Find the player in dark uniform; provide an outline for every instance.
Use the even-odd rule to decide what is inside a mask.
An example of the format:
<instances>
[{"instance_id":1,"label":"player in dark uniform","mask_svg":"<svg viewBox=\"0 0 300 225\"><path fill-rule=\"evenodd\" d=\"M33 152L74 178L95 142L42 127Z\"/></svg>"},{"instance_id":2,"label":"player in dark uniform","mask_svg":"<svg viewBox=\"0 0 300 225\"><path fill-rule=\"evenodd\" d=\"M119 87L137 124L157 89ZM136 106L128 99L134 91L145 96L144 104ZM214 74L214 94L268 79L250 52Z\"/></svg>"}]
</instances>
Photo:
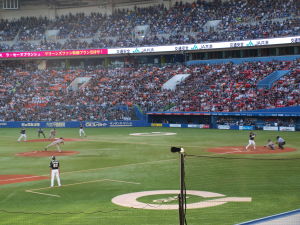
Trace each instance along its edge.
<instances>
[{"instance_id":1,"label":"player in dark uniform","mask_svg":"<svg viewBox=\"0 0 300 225\"><path fill-rule=\"evenodd\" d=\"M55 186L54 185L54 180L56 176L58 186L61 186L60 177L60 173L59 169L60 165L58 160L57 160L55 156L52 156L52 160L51 160L49 168L50 166L51 170L51 187Z\"/></svg>"},{"instance_id":2,"label":"player in dark uniform","mask_svg":"<svg viewBox=\"0 0 300 225\"><path fill-rule=\"evenodd\" d=\"M276 143L278 144L279 149L283 150L284 149L284 145L287 143L285 141L282 137L278 136L275 138L277 139Z\"/></svg>"},{"instance_id":3,"label":"player in dark uniform","mask_svg":"<svg viewBox=\"0 0 300 225\"><path fill-rule=\"evenodd\" d=\"M38 137L40 138L41 133L45 139L46 138L45 134L42 128L39 128L38 131Z\"/></svg>"},{"instance_id":4,"label":"player in dark uniform","mask_svg":"<svg viewBox=\"0 0 300 225\"><path fill-rule=\"evenodd\" d=\"M24 141L26 141L27 140L26 129L24 128L22 128L20 132L20 135L17 141L20 142L24 137Z\"/></svg>"},{"instance_id":5,"label":"player in dark uniform","mask_svg":"<svg viewBox=\"0 0 300 225\"><path fill-rule=\"evenodd\" d=\"M254 150L256 149L256 144L254 140L256 136L253 132L250 132L249 137L249 142L247 146L246 145L246 150L248 150L248 147L252 145Z\"/></svg>"}]
</instances>

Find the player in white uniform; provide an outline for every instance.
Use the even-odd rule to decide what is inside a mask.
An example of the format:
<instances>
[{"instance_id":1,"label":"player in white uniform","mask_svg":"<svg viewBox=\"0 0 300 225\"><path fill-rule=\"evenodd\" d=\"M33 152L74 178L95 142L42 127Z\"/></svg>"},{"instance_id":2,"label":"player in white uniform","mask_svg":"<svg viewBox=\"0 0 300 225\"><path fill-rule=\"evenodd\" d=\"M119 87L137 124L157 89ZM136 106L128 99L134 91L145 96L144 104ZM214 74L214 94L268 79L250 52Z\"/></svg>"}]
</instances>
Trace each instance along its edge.
<instances>
[{"instance_id":1,"label":"player in white uniform","mask_svg":"<svg viewBox=\"0 0 300 225\"><path fill-rule=\"evenodd\" d=\"M55 186L54 185L54 180L56 176L58 186L61 186L60 177L60 173L59 166L60 168L59 161L55 159L57 158L54 156L52 156L52 160L51 160L49 168L50 166L51 170L51 187Z\"/></svg>"},{"instance_id":2,"label":"player in white uniform","mask_svg":"<svg viewBox=\"0 0 300 225\"><path fill-rule=\"evenodd\" d=\"M275 150L275 145L270 138L269 140L268 138L267 144L263 147L266 147L270 149L271 150Z\"/></svg>"},{"instance_id":3,"label":"player in white uniform","mask_svg":"<svg viewBox=\"0 0 300 225\"><path fill-rule=\"evenodd\" d=\"M20 135L17 141L20 142L24 137L24 141L28 140L27 139L26 131L25 128L22 128L20 132Z\"/></svg>"},{"instance_id":4,"label":"player in white uniform","mask_svg":"<svg viewBox=\"0 0 300 225\"><path fill-rule=\"evenodd\" d=\"M55 145L58 151L61 152L61 150L60 145L63 144L64 144L64 140L61 136L59 139L55 139L53 142L46 146L44 150L47 151L49 147L53 146Z\"/></svg>"},{"instance_id":5,"label":"player in white uniform","mask_svg":"<svg viewBox=\"0 0 300 225\"><path fill-rule=\"evenodd\" d=\"M51 139L55 138L56 134L56 130L54 127L50 132L49 140L50 139Z\"/></svg>"},{"instance_id":6,"label":"player in white uniform","mask_svg":"<svg viewBox=\"0 0 300 225\"><path fill-rule=\"evenodd\" d=\"M249 137L249 142L247 146L246 145L246 150L248 150L248 146L249 148L252 144L254 151L256 148L256 144L254 140L254 139L256 135L252 132L250 132Z\"/></svg>"},{"instance_id":7,"label":"player in white uniform","mask_svg":"<svg viewBox=\"0 0 300 225\"><path fill-rule=\"evenodd\" d=\"M80 125L79 134L80 138L82 136L86 137L85 130L84 132L83 125Z\"/></svg>"}]
</instances>

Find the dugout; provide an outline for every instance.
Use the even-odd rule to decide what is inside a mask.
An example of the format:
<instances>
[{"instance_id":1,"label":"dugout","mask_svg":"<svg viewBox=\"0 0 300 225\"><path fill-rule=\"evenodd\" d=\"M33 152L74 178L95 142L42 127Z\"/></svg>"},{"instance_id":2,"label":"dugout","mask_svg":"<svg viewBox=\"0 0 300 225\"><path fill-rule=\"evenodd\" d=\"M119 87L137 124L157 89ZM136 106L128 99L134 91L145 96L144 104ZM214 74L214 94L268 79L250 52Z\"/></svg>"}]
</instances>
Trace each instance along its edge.
<instances>
[{"instance_id":1,"label":"dugout","mask_svg":"<svg viewBox=\"0 0 300 225\"><path fill-rule=\"evenodd\" d=\"M161 125L167 127L193 127L204 128L227 129L254 130L263 130L286 131L300 131L300 105L295 107L288 107L245 112L151 112L147 113L147 122L155 126Z\"/></svg>"}]
</instances>

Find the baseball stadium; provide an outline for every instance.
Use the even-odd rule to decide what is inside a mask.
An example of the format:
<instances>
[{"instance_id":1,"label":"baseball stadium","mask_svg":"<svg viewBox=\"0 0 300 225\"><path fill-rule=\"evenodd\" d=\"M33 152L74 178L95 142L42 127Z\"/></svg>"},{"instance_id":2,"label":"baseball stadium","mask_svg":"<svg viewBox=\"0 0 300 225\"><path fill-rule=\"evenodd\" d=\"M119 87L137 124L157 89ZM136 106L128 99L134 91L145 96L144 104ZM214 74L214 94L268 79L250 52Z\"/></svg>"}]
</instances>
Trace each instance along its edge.
<instances>
[{"instance_id":1,"label":"baseball stadium","mask_svg":"<svg viewBox=\"0 0 300 225\"><path fill-rule=\"evenodd\" d=\"M58 0L0 0L0 225L189 225L300 225L300 2L296 0Z\"/></svg>"}]
</instances>

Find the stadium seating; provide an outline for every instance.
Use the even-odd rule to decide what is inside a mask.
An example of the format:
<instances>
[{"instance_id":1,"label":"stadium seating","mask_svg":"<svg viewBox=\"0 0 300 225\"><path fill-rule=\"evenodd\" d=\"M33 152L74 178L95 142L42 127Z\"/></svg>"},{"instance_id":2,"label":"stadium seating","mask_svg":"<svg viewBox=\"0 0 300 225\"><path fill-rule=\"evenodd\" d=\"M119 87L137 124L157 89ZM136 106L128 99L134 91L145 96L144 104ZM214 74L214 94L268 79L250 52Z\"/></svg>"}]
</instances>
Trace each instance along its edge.
<instances>
[{"instance_id":1,"label":"stadium seating","mask_svg":"<svg viewBox=\"0 0 300 225\"><path fill-rule=\"evenodd\" d=\"M289 62L283 61L259 62L246 62L239 64L226 63L213 65L203 64L187 66L183 65L169 65L161 67L153 66L147 66L123 68L105 69L98 66L90 67L84 69L74 68L68 70L54 69L39 70L34 64L23 65L12 62L2 63L0 74L1 85L0 90L0 120L10 121L35 120L45 121L66 120L103 120L134 119L133 106L137 105L144 111L205 111L212 112L245 111L299 105L300 101L300 72L300 59ZM274 83L271 89L257 89L258 82L273 72L282 68L287 68L287 64L291 72ZM177 85L176 90L169 90L161 88L166 82L177 74L191 74L188 78ZM69 85L77 77L90 77L90 82L79 90L70 90Z\"/></svg>"},{"instance_id":2,"label":"stadium seating","mask_svg":"<svg viewBox=\"0 0 300 225\"><path fill-rule=\"evenodd\" d=\"M70 49L101 48L141 46L193 43L200 43L220 41L228 41L275 37L292 36L298 35L300 31L300 13L296 5L297 1L269 0L262 1L254 0L250 1L231 1L218 3L199 1L192 3L177 3L168 9L162 5L141 8L117 10L110 15L104 15L100 13L93 13L86 15L82 13L62 15L54 19L42 17L27 17L12 21L0 20L0 42L14 41L12 46L3 48L4 43L0 43L1 51L24 51ZM142 38L133 36L133 29L138 26L148 26L149 29ZM57 31L56 38L48 38L47 31ZM208 27L210 21L220 21L215 25Z\"/></svg>"}]
</instances>

